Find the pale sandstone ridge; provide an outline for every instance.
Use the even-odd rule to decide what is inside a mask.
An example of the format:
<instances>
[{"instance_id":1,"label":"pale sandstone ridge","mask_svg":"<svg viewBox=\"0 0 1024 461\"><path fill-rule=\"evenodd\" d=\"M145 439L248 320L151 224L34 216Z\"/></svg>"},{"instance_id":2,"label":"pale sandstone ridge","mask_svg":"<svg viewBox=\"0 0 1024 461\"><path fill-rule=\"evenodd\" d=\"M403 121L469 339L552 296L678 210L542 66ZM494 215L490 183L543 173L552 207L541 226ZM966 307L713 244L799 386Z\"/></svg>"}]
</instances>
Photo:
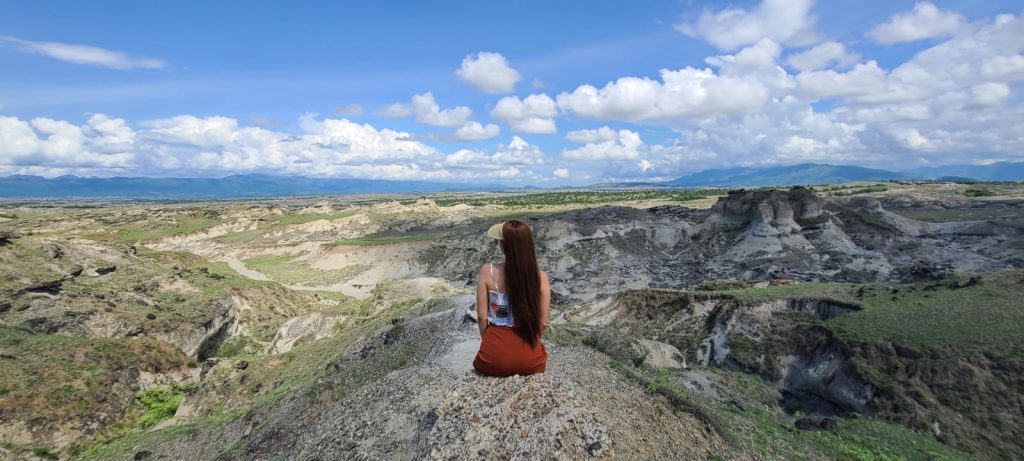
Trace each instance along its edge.
<instances>
[{"instance_id":1,"label":"pale sandstone ridge","mask_svg":"<svg viewBox=\"0 0 1024 461\"><path fill-rule=\"evenodd\" d=\"M269 352L273 354L288 352L296 345L305 342L314 341L332 336L339 329L339 323L345 320L347 316L328 316L319 312L315 312L287 320L278 330L272 342Z\"/></svg>"}]
</instances>

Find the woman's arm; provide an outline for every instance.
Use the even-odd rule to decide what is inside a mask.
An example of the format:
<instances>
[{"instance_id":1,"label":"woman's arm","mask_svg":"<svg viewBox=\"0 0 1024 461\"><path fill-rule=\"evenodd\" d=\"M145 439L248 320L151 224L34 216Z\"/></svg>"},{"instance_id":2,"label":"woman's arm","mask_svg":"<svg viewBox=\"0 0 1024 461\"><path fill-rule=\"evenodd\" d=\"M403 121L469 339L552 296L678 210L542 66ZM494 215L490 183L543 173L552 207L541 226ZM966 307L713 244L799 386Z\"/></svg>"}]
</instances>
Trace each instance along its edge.
<instances>
[{"instance_id":1,"label":"woman's arm","mask_svg":"<svg viewBox=\"0 0 1024 461\"><path fill-rule=\"evenodd\" d=\"M488 324L487 307L488 309L488 294L486 282L487 271L488 265L485 264L481 269L478 275L477 292L477 299L476 308L478 325L481 336L483 336L487 328Z\"/></svg>"},{"instance_id":2,"label":"woman's arm","mask_svg":"<svg viewBox=\"0 0 1024 461\"><path fill-rule=\"evenodd\" d=\"M539 303L540 313L540 331L542 336L549 323L549 318L551 291L549 279L546 272L541 272L540 294L541 294Z\"/></svg>"}]
</instances>

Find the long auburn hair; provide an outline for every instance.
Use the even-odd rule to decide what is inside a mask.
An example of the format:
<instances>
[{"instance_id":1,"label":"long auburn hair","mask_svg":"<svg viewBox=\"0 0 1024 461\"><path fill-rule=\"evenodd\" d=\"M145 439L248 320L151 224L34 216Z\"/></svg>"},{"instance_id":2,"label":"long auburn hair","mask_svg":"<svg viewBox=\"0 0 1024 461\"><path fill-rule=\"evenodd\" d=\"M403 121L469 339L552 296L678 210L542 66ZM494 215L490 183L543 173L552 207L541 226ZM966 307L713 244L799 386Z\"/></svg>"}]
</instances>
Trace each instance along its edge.
<instances>
[{"instance_id":1,"label":"long auburn hair","mask_svg":"<svg viewBox=\"0 0 1024 461\"><path fill-rule=\"evenodd\" d=\"M537 263L533 235L527 224L518 220L508 220L502 227L501 247L505 257L504 272L510 308L517 327L517 334L533 347L539 341L541 316L540 309L540 273Z\"/></svg>"}]
</instances>

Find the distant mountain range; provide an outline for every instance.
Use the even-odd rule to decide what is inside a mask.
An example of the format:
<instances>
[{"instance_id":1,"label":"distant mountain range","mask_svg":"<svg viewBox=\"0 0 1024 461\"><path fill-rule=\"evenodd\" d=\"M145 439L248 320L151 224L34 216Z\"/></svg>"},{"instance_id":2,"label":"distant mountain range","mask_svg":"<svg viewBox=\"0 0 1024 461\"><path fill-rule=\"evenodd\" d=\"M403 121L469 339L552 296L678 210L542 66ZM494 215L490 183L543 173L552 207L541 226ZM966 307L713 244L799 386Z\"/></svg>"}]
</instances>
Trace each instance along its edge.
<instances>
[{"instance_id":1,"label":"distant mountain range","mask_svg":"<svg viewBox=\"0 0 1024 461\"><path fill-rule=\"evenodd\" d=\"M0 177L0 197L13 198L119 198L156 199L256 197L385 193L422 193L452 191L496 191L517 189L496 184L460 184L423 181L397 181L368 179L289 177L253 174L228 176L223 178L158 178L136 177L87 178L70 175L50 178L21 175ZM900 172L854 166L805 163L796 165L761 167L745 167L707 170L663 182L637 182L599 185L603 187L643 186L648 187L747 187L801 185L887 180L952 178L985 181L1024 181L1024 163L1001 162L988 165L956 165L921 168ZM533 186L519 189L539 190Z\"/></svg>"},{"instance_id":2,"label":"distant mountain range","mask_svg":"<svg viewBox=\"0 0 1024 461\"><path fill-rule=\"evenodd\" d=\"M52 178L23 175L0 177L0 197L19 198L134 198L141 199L259 197L317 195L335 195L377 193L425 193L429 192L503 190L505 186L493 184L453 184L422 181L397 181L368 179L291 177L264 175L236 175L220 178L164 178L130 177L88 178L69 175Z\"/></svg>"},{"instance_id":3,"label":"distant mountain range","mask_svg":"<svg viewBox=\"0 0 1024 461\"><path fill-rule=\"evenodd\" d=\"M988 165L957 165L921 168L900 172L846 165L837 165L806 163L794 165L763 167L745 167L707 170L660 183L649 183L659 185L683 187L740 187L779 186L840 183L858 181L873 181L911 179L935 179L946 178L969 179L983 181L1024 181L1024 163L999 162Z\"/></svg>"},{"instance_id":4,"label":"distant mountain range","mask_svg":"<svg viewBox=\"0 0 1024 461\"><path fill-rule=\"evenodd\" d=\"M1024 162L1013 163L1009 162L1000 162L987 165L956 165L919 168L906 173L911 176L917 178L934 179L951 177L966 178L982 181L1024 181Z\"/></svg>"},{"instance_id":5,"label":"distant mountain range","mask_svg":"<svg viewBox=\"0 0 1024 461\"><path fill-rule=\"evenodd\" d=\"M758 186L781 185L817 184L900 179L905 178L902 174L889 171L854 166L805 163L796 165L765 167L742 167L726 169L712 169L680 177L662 184L666 185L688 187L719 186Z\"/></svg>"}]
</instances>

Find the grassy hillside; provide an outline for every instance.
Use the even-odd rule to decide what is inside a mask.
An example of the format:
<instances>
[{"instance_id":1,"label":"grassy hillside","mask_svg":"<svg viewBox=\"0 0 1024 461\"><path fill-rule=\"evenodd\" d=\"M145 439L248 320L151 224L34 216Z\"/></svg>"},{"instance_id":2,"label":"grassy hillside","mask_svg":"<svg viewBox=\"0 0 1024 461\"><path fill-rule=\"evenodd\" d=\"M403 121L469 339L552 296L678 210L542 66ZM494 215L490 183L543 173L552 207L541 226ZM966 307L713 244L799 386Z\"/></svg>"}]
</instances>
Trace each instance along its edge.
<instances>
[{"instance_id":1,"label":"grassy hillside","mask_svg":"<svg viewBox=\"0 0 1024 461\"><path fill-rule=\"evenodd\" d=\"M836 283L784 285L761 288L734 289L715 292L747 302L797 298L813 298L832 299L861 306L859 311L833 319L826 323L841 336L853 340L887 344L893 342L910 347L952 347L964 352L975 352L994 348L1011 355L1024 354L1024 302L1024 271L1007 271L974 276L960 275L939 281L904 284L848 284Z\"/></svg>"}]
</instances>

